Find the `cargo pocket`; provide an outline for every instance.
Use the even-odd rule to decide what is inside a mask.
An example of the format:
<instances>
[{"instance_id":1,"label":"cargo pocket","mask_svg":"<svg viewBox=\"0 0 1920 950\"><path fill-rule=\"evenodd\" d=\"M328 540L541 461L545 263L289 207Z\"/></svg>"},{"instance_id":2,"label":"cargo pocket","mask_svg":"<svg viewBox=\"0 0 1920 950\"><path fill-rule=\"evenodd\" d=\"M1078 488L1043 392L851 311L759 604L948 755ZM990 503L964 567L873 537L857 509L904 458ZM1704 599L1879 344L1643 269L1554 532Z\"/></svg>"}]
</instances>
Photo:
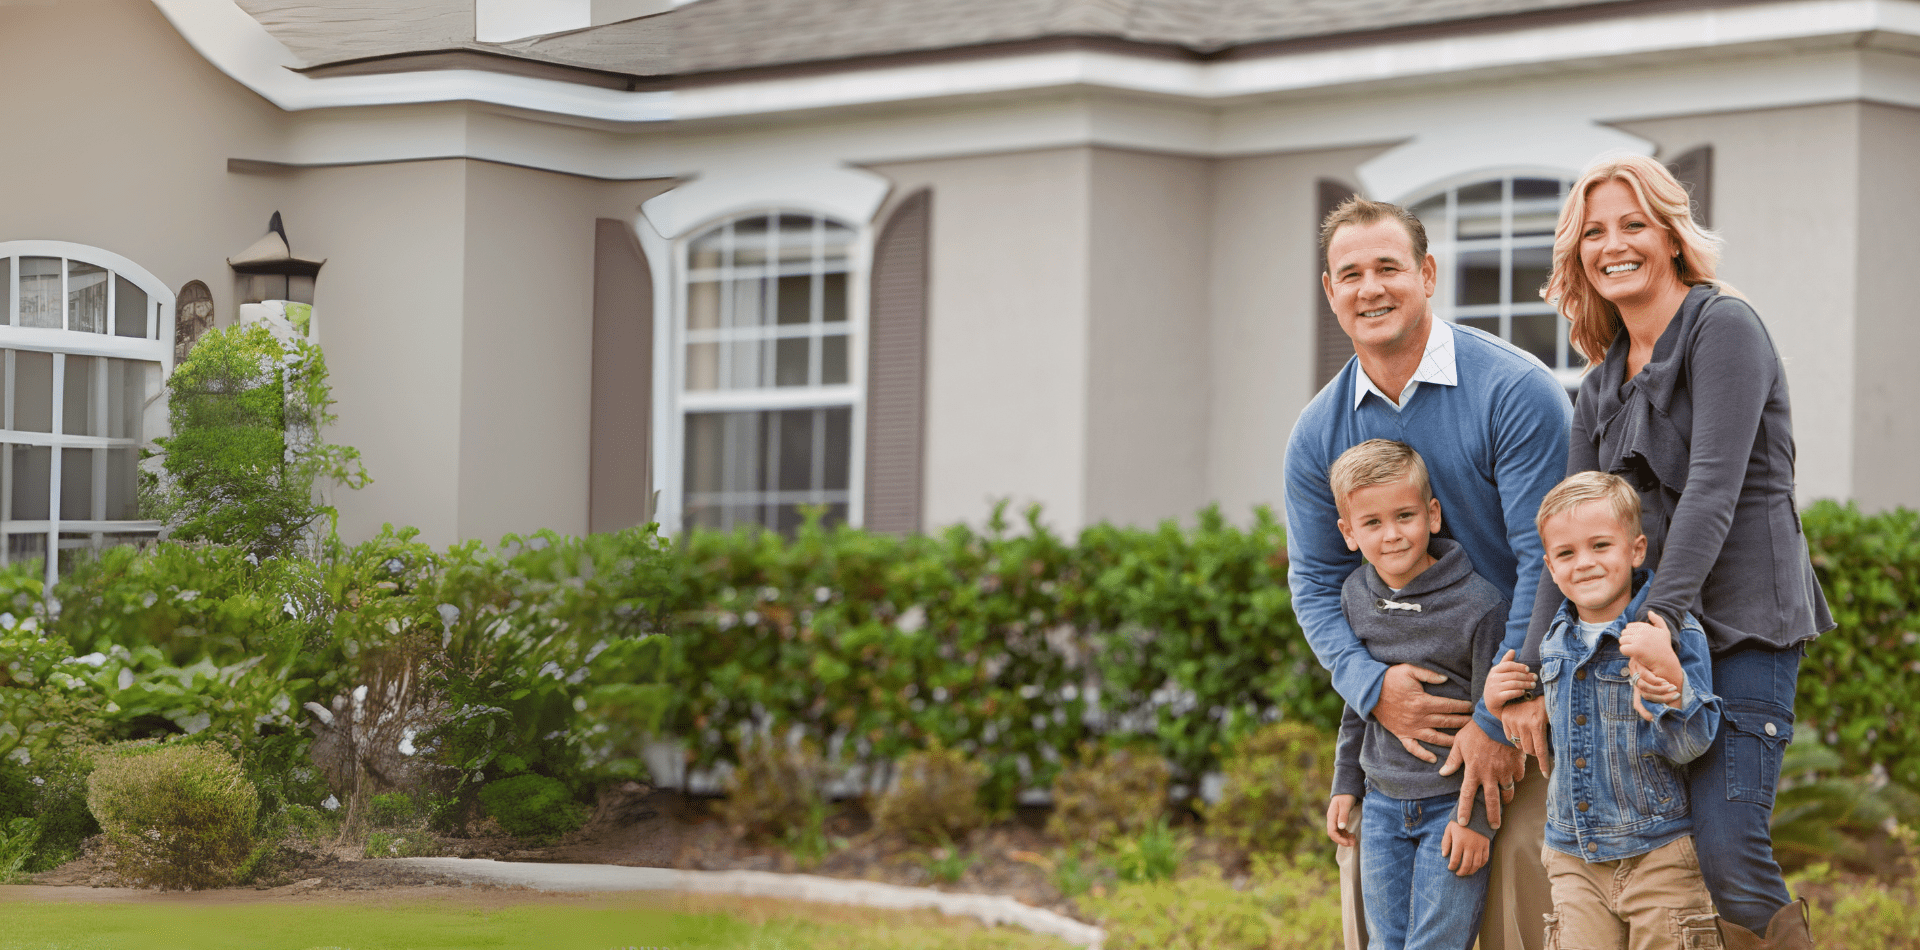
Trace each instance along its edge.
<instances>
[{"instance_id":1,"label":"cargo pocket","mask_svg":"<svg viewBox=\"0 0 1920 950\"><path fill-rule=\"evenodd\" d=\"M1678 939L1678 946L1686 950L1722 950L1723 944L1717 916L1709 910L1704 913L1697 911L1672 911L1674 929Z\"/></svg>"},{"instance_id":2,"label":"cargo pocket","mask_svg":"<svg viewBox=\"0 0 1920 950\"><path fill-rule=\"evenodd\" d=\"M1782 755L1793 734L1793 716L1791 711L1772 703L1749 701L1727 701L1724 710L1726 785L1728 799L1773 807L1780 772Z\"/></svg>"},{"instance_id":3,"label":"cargo pocket","mask_svg":"<svg viewBox=\"0 0 1920 950\"><path fill-rule=\"evenodd\" d=\"M1544 924L1544 950L1561 950L1560 933L1560 916L1556 913L1543 914Z\"/></svg>"}]
</instances>

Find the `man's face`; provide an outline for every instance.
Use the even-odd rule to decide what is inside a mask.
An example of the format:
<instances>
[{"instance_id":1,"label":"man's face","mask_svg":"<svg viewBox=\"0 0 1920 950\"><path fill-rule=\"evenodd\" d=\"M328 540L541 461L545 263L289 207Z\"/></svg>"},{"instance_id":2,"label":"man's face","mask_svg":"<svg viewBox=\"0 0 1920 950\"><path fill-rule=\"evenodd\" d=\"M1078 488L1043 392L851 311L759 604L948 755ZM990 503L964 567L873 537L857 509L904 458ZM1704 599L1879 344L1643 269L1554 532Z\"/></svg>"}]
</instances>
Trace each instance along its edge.
<instances>
[{"instance_id":1,"label":"man's face","mask_svg":"<svg viewBox=\"0 0 1920 950\"><path fill-rule=\"evenodd\" d=\"M1335 232L1328 251L1329 272L1323 275L1323 284L1335 315L1357 350L1390 353L1410 346L1423 348L1429 327L1429 299L1435 290L1437 267L1431 254L1418 261L1413 257L1411 236L1399 221L1384 219L1367 224L1345 225Z\"/></svg>"}]
</instances>

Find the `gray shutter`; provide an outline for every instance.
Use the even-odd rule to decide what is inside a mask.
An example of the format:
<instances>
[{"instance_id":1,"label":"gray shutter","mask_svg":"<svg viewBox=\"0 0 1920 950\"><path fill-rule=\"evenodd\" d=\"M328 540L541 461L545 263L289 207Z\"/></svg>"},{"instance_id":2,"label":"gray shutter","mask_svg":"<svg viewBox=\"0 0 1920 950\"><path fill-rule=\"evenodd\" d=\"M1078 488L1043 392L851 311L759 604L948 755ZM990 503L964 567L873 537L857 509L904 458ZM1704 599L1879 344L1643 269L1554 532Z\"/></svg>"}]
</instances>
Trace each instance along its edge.
<instances>
[{"instance_id":1,"label":"gray shutter","mask_svg":"<svg viewBox=\"0 0 1920 950\"><path fill-rule=\"evenodd\" d=\"M876 242L873 254L868 352L864 526L871 531L899 534L921 531L922 519L931 192L923 189L902 201L893 211Z\"/></svg>"},{"instance_id":2,"label":"gray shutter","mask_svg":"<svg viewBox=\"0 0 1920 950\"><path fill-rule=\"evenodd\" d=\"M1683 153L1667 164L1668 168L1689 193L1695 222L1702 227L1712 227L1712 180L1713 150L1711 145L1704 145Z\"/></svg>"},{"instance_id":3,"label":"gray shutter","mask_svg":"<svg viewBox=\"0 0 1920 950\"><path fill-rule=\"evenodd\" d=\"M645 254L629 224L616 219L597 219L595 236L588 527L592 532L611 532L653 521L649 458L654 326L652 280Z\"/></svg>"},{"instance_id":4,"label":"gray shutter","mask_svg":"<svg viewBox=\"0 0 1920 950\"><path fill-rule=\"evenodd\" d=\"M1322 222L1345 199L1357 193L1352 187L1334 180L1321 179L1316 182L1316 214L1313 224L1315 262L1312 272L1315 276L1312 289L1316 309L1314 390L1323 389L1355 353L1350 339L1341 327L1327 299L1319 277L1325 270L1325 260L1319 249L1319 233Z\"/></svg>"}]
</instances>

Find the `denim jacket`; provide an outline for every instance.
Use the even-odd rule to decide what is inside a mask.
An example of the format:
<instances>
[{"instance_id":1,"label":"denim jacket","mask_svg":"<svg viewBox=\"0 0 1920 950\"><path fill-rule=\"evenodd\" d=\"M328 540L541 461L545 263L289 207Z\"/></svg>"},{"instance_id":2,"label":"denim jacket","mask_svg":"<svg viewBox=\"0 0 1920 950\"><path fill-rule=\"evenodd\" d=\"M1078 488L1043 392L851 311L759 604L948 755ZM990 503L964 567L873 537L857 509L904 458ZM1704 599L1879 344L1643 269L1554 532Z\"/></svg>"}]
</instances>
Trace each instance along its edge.
<instances>
[{"instance_id":1,"label":"denim jacket","mask_svg":"<svg viewBox=\"0 0 1920 950\"><path fill-rule=\"evenodd\" d=\"M1648 852L1691 832L1687 780L1682 766L1708 751L1721 719L1720 699L1714 694L1706 635L1693 615L1683 615L1681 629L1673 632L1673 646L1687 679L1680 708L1647 703L1655 718L1652 723L1641 719L1617 634L1641 611L1651 573L1642 569L1634 577L1635 593L1629 607L1604 630L1591 652L1577 633L1577 607L1564 602L1541 644L1541 681L1544 685L1554 756L1548 800L1546 843L1555 850L1594 862L1616 860Z\"/></svg>"}]
</instances>

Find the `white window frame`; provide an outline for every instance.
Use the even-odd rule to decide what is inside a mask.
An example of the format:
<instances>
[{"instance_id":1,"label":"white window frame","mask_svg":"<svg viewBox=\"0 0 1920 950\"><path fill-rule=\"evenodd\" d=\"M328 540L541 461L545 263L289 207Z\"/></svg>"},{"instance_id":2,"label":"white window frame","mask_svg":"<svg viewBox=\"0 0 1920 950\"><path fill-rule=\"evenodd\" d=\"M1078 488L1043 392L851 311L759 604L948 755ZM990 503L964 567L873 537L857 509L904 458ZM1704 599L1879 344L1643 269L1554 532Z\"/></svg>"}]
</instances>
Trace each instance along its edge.
<instances>
[{"instance_id":1,"label":"white window frame","mask_svg":"<svg viewBox=\"0 0 1920 950\"><path fill-rule=\"evenodd\" d=\"M1444 193L1448 198L1441 228L1428 227L1428 250L1435 258L1439 273L1432 302L1435 315L1448 321L1499 316L1502 332L1496 335L1510 342L1513 301L1505 305L1479 305L1495 312L1456 313L1459 241L1458 237L1455 194L1458 189L1497 180L1503 183L1501 234L1495 243L1476 238L1474 250L1501 250L1502 258L1501 286L1511 287L1511 252L1516 244L1512 231L1513 206L1511 181L1516 178L1553 179L1567 184L1578 179L1579 171L1541 166L1508 166L1483 169L1445 179L1413 192L1402 204L1409 209ZM1585 367L1562 367L1549 363L1548 368L1569 392L1578 388ZM1570 325L1556 314L1556 342L1559 354L1566 354ZM1529 239L1525 246L1539 246L1539 241ZM1545 238L1545 245L1551 249L1552 235Z\"/></svg>"},{"instance_id":2,"label":"white window frame","mask_svg":"<svg viewBox=\"0 0 1920 950\"><path fill-rule=\"evenodd\" d=\"M143 426L143 446L164 433L164 414L155 411L156 402L164 406L165 381L172 373L175 294L153 274L124 256L99 248L63 241L19 240L0 242L0 258L11 258L5 287L4 322L0 322L0 349L36 351L54 354L51 433L0 430L0 442L51 447L48 521L9 521L7 534L46 533L45 579L49 591L57 579L61 533L107 534L159 532L163 526L159 521L83 521L61 519L62 448L100 448L120 440L64 434L64 373L66 356L99 356L158 363L161 367L161 386L143 400L143 416L158 423ZM99 266L137 286L148 296L148 336L142 339L93 332L19 326L20 257L60 258ZM63 325L71 316L68 294L69 267L61 267ZM108 278L107 320L116 319L117 285ZM0 490L11 491L10 472L0 478ZM0 559L6 558L7 539L0 535Z\"/></svg>"},{"instance_id":3,"label":"white window frame","mask_svg":"<svg viewBox=\"0 0 1920 950\"><path fill-rule=\"evenodd\" d=\"M656 442L655 482L660 494L655 516L665 533L674 534L684 530L685 429L687 412L770 410L850 406L847 525L858 528L862 523L864 503L866 384L868 363L869 285L873 231L870 220L853 221L835 213L793 201L735 208L690 228L672 241L671 303L656 329L655 371L657 404L664 410L655 416L660 429ZM838 385L747 390L687 391L686 386L687 316L690 275L689 251L693 242L726 222L782 214L827 219L853 233L847 247L848 383Z\"/></svg>"}]
</instances>

